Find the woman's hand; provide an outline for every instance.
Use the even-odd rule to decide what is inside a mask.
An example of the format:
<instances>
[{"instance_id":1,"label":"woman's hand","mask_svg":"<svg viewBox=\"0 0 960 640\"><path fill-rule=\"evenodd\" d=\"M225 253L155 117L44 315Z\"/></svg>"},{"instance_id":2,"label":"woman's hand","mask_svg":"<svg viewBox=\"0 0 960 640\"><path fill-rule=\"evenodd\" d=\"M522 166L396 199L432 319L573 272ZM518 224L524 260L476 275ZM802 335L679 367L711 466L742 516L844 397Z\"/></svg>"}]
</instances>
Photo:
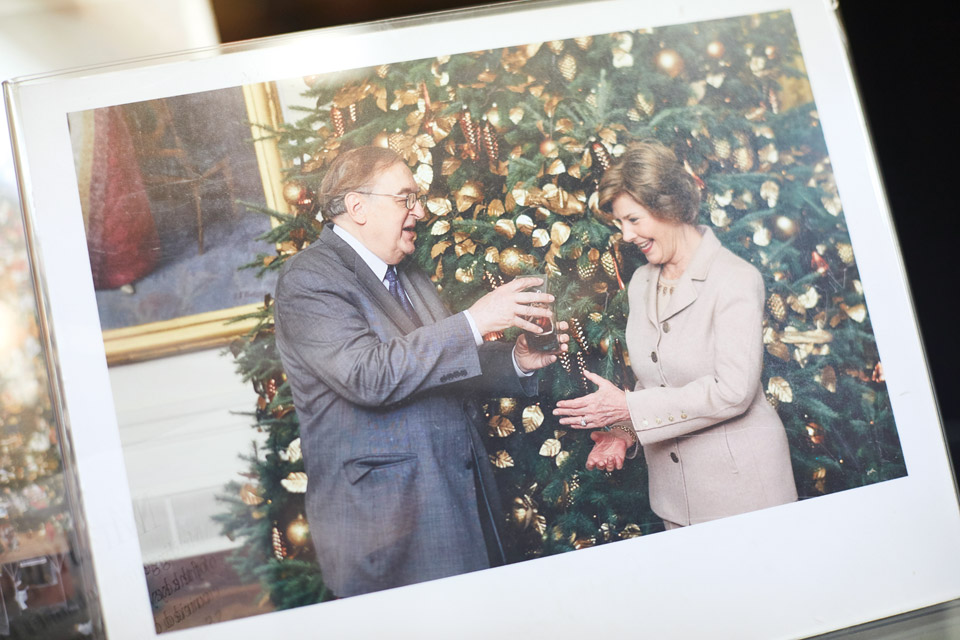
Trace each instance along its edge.
<instances>
[{"instance_id":1,"label":"woman's hand","mask_svg":"<svg viewBox=\"0 0 960 640\"><path fill-rule=\"evenodd\" d=\"M590 434L592 440L596 443L589 454L586 463L586 470L598 469L606 471L620 470L623 466L629 444L625 438L620 436L626 434L619 430L612 430L608 432L595 431Z\"/></svg>"},{"instance_id":2,"label":"woman's hand","mask_svg":"<svg viewBox=\"0 0 960 640\"><path fill-rule=\"evenodd\" d=\"M559 416L567 416L559 420L560 424L566 425L576 428L582 428L593 429L605 427L618 422L629 422L631 419L627 405L625 392L607 380L584 369L584 375L592 382L598 386L598 390L591 394L573 399L559 401L552 414Z\"/></svg>"},{"instance_id":3,"label":"woman's hand","mask_svg":"<svg viewBox=\"0 0 960 640\"><path fill-rule=\"evenodd\" d=\"M517 339L514 351L514 356L519 367L527 373L547 366L557 361L557 353L568 351L569 334L565 333L569 325L564 321L558 321L557 326L558 332L557 339L560 346L560 352L542 352L530 348L525 334L521 334Z\"/></svg>"}]
</instances>

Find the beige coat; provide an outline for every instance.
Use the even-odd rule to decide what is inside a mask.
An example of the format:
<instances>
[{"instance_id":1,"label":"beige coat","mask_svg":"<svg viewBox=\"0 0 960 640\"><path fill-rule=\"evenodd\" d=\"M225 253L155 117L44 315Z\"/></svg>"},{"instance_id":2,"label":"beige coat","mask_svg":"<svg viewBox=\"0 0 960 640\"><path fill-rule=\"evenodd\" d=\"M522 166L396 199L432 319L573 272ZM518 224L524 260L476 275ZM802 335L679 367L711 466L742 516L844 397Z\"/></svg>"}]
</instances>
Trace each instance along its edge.
<instances>
[{"instance_id":1,"label":"beige coat","mask_svg":"<svg viewBox=\"0 0 960 640\"><path fill-rule=\"evenodd\" d=\"M687 525L794 501L797 495L785 430L776 412L766 400L761 381L763 365L762 324L764 297L763 281L758 270L723 247L708 227L697 227L704 237L673 293L663 317L657 322L656 302L659 265L645 265L636 271L629 285L630 314L625 335L632 367L639 381L634 391L626 393L629 410L647 461L651 507L663 519Z\"/></svg>"}]
</instances>

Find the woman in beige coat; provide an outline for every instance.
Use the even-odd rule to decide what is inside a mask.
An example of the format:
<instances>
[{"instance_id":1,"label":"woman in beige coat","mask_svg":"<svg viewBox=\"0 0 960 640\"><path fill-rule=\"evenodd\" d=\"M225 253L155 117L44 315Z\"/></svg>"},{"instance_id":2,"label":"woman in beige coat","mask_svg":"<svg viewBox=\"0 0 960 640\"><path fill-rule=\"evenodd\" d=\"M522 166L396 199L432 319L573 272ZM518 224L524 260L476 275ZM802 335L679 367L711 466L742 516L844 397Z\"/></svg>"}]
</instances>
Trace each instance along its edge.
<instances>
[{"instance_id":1,"label":"woman in beige coat","mask_svg":"<svg viewBox=\"0 0 960 640\"><path fill-rule=\"evenodd\" d=\"M623 240L639 247L648 261L634 273L628 288L630 311L625 337L638 383L633 391L625 391L589 371L586 375L600 388L593 394L558 402L556 411L561 423L576 428L612 428L591 434L596 444L587 461L588 468L621 469L628 449L639 441L648 465L651 508L670 529L794 501L797 495L785 430L775 410L766 401L761 382L763 363L762 328L764 285L757 269L722 246L709 228L695 225L699 207L699 190L670 149L653 140L630 145L618 164L607 171L601 184L600 201L622 228Z\"/></svg>"}]
</instances>

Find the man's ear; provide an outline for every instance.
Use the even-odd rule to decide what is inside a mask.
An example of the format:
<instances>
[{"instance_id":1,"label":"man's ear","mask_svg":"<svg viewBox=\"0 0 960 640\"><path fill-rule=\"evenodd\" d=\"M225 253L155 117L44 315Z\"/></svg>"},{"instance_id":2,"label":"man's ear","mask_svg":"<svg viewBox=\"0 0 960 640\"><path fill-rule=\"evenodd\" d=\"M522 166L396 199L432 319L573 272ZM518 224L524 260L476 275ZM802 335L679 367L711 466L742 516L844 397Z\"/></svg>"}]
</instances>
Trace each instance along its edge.
<instances>
[{"instance_id":1,"label":"man's ear","mask_svg":"<svg viewBox=\"0 0 960 640\"><path fill-rule=\"evenodd\" d=\"M364 225L366 221L366 211L363 200L357 192L350 192L344 196L344 201L346 213L355 224Z\"/></svg>"}]
</instances>

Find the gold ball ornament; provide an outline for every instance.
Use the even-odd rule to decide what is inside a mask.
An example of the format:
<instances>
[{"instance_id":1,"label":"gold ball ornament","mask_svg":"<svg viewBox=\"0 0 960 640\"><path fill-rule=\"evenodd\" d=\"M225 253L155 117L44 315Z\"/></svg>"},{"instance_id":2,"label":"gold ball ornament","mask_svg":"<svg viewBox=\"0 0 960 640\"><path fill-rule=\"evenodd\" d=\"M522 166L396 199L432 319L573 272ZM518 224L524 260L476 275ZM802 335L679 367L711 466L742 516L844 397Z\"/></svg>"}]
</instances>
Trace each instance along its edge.
<instances>
[{"instance_id":1,"label":"gold ball ornament","mask_svg":"<svg viewBox=\"0 0 960 640\"><path fill-rule=\"evenodd\" d=\"M541 154L548 157L555 157L558 155L559 145L551 138L546 138L540 143L539 148Z\"/></svg>"},{"instance_id":2,"label":"gold ball ornament","mask_svg":"<svg viewBox=\"0 0 960 640\"><path fill-rule=\"evenodd\" d=\"M602 355L606 356L608 354L611 342L609 336L608 336L601 339L599 343L599 347Z\"/></svg>"},{"instance_id":3,"label":"gold ball ornament","mask_svg":"<svg viewBox=\"0 0 960 640\"><path fill-rule=\"evenodd\" d=\"M372 141L372 146L378 146L384 148L389 148L389 135L386 131L382 131L374 137Z\"/></svg>"},{"instance_id":4,"label":"gold ball ornament","mask_svg":"<svg viewBox=\"0 0 960 640\"><path fill-rule=\"evenodd\" d=\"M293 205L299 204L303 198L307 195L308 191L304 185L296 181L291 181L284 184L282 190L282 196L287 203Z\"/></svg>"},{"instance_id":5,"label":"gold ball ornament","mask_svg":"<svg viewBox=\"0 0 960 640\"><path fill-rule=\"evenodd\" d=\"M517 276L522 272L525 262L525 254L516 247L508 247L500 251L498 263L502 273L508 276Z\"/></svg>"},{"instance_id":6,"label":"gold ball ornament","mask_svg":"<svg viewBox=\"0 0 960 640\"><path fill-rule=\"evenodd\" d=\"M511 413L516 409L517 405L517 400L514 398L505 397L500 399L500 403L499 410L501 415L507 415Z\"/></svg>"},{"instance_id":7,"label":"gold ball ornament","mask_svg":"<svg viewBox=\"0 0 960 640\"><path fill-rule=\"evenodd\" d=\"M707 47L707 54L711 57L715 59L719 59L724 55L725 51L725 46L720 40L716 40L709 43Z\"/></svg>"},{"instance_id":8,"label":"gold ball ornament","mask_svg":"<svg viewBox=\"0 0 960 640\"><path fill-rule=\"evenodd\" d=\"M309 539L309 527L307 521L302 514L298 514L297 518L290 522L286 530L286 537L293 545L300 547L304 545Z\"/></svg>"},{"instance_id":9,"label":"gold ball ornament","mask_svg":"<svg viewBox=\"0 0 960 640\"><path fill-rule=\"evenodd\" d=\"M775 236L780 240L786 240L792 238L797 232L798 227L795 220L789 217L780 215L775 217L773 226Z\"/></svg>"},{"instance_id":10,"label":"gold ball ornament","mask_svg":"<svg viewBox=\"0 0 960 640\"><path fill-rule=\"evenodd\" d=\"M662 71L672 78L676 78L684 69L684 61L678 52L673 49L662 49L655 57L656 66Z\"/></svg>"}]
</instances>

